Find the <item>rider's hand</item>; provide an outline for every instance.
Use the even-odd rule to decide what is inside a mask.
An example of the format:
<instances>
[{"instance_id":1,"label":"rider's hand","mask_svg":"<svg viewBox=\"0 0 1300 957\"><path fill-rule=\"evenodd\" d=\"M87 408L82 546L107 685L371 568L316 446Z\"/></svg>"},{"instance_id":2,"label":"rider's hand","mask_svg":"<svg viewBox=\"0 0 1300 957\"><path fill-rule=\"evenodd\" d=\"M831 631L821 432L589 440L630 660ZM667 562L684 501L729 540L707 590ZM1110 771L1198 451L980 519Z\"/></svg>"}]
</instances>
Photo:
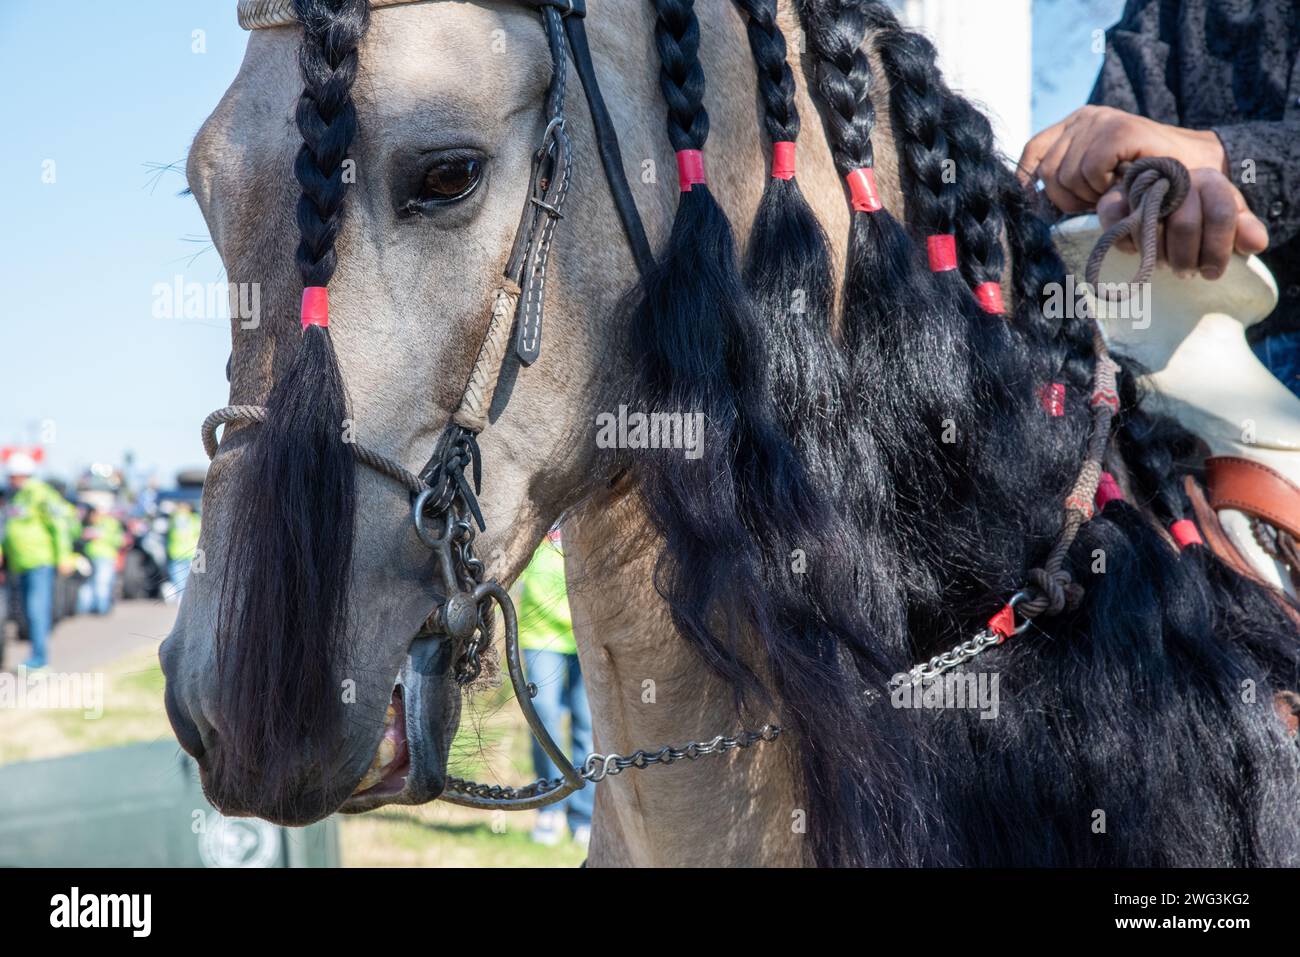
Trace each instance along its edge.
<instances>
[{"instance_id":1,"label":"rider's hand","mask_svg":"<svg viewBox=\"0 0 1300 957\"><path fill-rule=\"evenodd\" d=\"M61 560L58 564L58 573L63 576L71 576L76 570L76 564L75 559L71 558Z\"/></svg>"},{"instance_id":2,"label":"rider's hand","mask_svg":"<svg viewBox=\"0 0 1300 957\"><path fill-rule=\"evenodd\" d=\"M1145 157L1173 157L1190 170L1208 168L1227 174L1227 154L1214 131L1193 131L1170 126L1106 106L1085 106L1028 141L1018 166L1023 181L1030 183L1035 177L1043 181L1050 200L1065 213L1080 213L1095 208L1099 200L1117 181L1116 171L1119 164Z\"/></svg>"},{"instance_id":3,"label":"rider's hand","mask_svg":"<svg viewBox=\"0 0 1300 957\"><path fill-rule=\"evenodd\" d=\"M1040 178L1051 201L1064 212L1075 213L1096 209L1104 227L1127 215L1127 203L1117 189L1119 164L1141 158L1168 156L1179 160L1191 172L1192 190L1187 200L1162 228L1160 258L1182 274L1200 270L1207 279L1221 276L1233 251L1248 253L1260 252L1268 246L1267 228L1249 210L1240 191L1228 180L1228 156L1214 131L1194 131L1167 125L1109 107L1087 105L1030 140L1021 156L1019 174L1025 183ZM1121 249L1133 251L1132 243L1126 239L1118 244Z\"/></svg>"},{"instance_id":4,"label":"rider's hand","mask_svg":"<svg viewBox=\"0 0 1300 957\"><path fill-rule=\"evenodd\" d=\"M1160 261L1168 264L1182 276L1198 272L1207 279L1217 279L1223 274L1234 251L1247 255L1264 251L1268 245L1267 226L1250 212L1242 194L1222 173L1207 169L1190 170L1191 188L1185 201L1161 226L1158 250ZM1122 190L1114 189L1103 196L1096 206L1102 227L1108 227L1126 216L1130 211ZM1126 237L1116 246L1130 252L1135 251L1131 240Z\"/></svg>"}]
</instances>

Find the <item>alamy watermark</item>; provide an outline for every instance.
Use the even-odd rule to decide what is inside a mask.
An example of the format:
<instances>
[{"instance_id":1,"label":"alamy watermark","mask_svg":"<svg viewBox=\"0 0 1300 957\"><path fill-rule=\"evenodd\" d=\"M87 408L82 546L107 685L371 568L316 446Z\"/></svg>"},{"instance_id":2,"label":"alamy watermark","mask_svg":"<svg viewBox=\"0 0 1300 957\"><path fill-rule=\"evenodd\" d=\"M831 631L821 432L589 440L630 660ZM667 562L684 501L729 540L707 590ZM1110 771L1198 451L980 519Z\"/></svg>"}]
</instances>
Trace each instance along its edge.
<instances>
[{"instance_id":1,"label":"alamy watermark","mask_svg":"<svg viewBox=\"0 0 1300 957\"><path fill-rule=\"evenodd\" d=\"M241 329L250 330L260 327L260 283L232 283L221 281L206 283L186 282L183 276L176 274L171 282L156 282L152 288L152 317L158 319L219 320L239 319Z\"/></svg>"},{"instance_id":2,"label":"alamy watermark","mask_svg":"<svg viewBox=\"0 0 1300 957\"><path fill-rule=\"evenodd\" d=\"M50 900L50 927L58 929L90 928L95 929L114 928L130 930L134 938L150 937L152 896L148 893L99 893L82 893L79 887L73 885L68 893L54 895Z\"/></svg>"},{"instance_id":3,"label":"alamy watermark","mask_svg":"<svg viewBox=\"0 0 1300 957\"><path fill-rule=\"evenodd\" d=\"M679 449L684 451L686 459L699 459L703 453L704 414L700 412L629 412L627 405L619 405L617 412L600 412L595 417L597 447L601 449Z\"/></svg>"},{"instance_id":4,"label":"alamy watermark","mask_svg":"<svg viewBox=\"0 0 1300 957\"><path fill-rule=\"evenodd\" d=\"M1052 320L1088 318L1095 314L1096 318L1109 321L1129 321L1135 330L1143 330L1151 326L1151 282L1098 283L1095 289L1088 281L1076 282L1074 274L1067 274L1064 283L1046 283L1043 289L1043 316Z\"/></svg>"},{"instance_id":5,"label":"alamy watermark","mask_svg":"<svg viewBox=\"0 0 1300 957\"><path fill-rule=\"evenodd\" d=\"M18 674L0 672L0 710L81 710L86 720L96 720L102 717L104 708L104 676L103 672L89 673L71 673L40 671L26 671Z\"/></svg>"},{"instance_id":6,"label":"alamy watermark","mask_svg":"<svg viewBox=\"0 0 1300 957\"><path fill-rule=\"evenodd\" d=\"M906 672L895 675L890 682L890 700L894 708L930 710L970 709L979 711L979 718L986 720L996 719L1000 710L998 689L1000 676L996 673L965 671L951 671L930 681L916 682Z\"/></svg>"}]
</instances>

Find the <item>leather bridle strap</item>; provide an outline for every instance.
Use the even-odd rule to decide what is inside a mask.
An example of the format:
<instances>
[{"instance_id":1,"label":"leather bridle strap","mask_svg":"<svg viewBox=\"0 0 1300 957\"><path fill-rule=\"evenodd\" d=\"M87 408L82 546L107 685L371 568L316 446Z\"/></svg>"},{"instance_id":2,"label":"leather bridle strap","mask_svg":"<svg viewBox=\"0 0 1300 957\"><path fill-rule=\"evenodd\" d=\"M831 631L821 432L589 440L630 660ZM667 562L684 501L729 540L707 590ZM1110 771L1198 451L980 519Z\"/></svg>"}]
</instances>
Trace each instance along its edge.
<instances>
[{"instance_id":1,"label":"leather bridle strap","mask_svg":"<svg viewBox=\"0 0 1300 957\"><path fill-rule=\"evenodd\" d=\"M585 11L578 13L585 5L585 0L576 0L573 14L565 18L565 27L573 60L587 100L598 149L609 187L640 275L644 278L655 267L655 260L625 174L619 140L596 78L585 31Z\"/></svg>"},{"instance_id":2,"label":"leather bridle strap","mask_svg":"<svg viewBox=\"0 0 1300 957\"><path fill-rule=\"evenodd\" d=\"M1234 509L1256 518L1261 518L1295 538L1300 539L1300 489L1279 472L1264 463L1236 456L1210 456L1205 461L1207 483L1209 487L1211 505L1215 510Z\"/></svg>"}]
</instances>

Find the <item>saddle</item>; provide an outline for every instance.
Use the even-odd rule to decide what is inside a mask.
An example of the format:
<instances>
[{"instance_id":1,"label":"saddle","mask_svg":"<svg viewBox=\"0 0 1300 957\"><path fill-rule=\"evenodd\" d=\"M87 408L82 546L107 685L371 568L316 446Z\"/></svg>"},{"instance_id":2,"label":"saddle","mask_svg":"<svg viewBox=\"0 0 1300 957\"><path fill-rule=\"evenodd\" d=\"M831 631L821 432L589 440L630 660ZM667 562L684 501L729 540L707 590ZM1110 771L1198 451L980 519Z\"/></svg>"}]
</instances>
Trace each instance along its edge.
<instances>
[{"instance_id":1,"label":"saddle","mask_svg":"<svg viewBox=\"0 0 1300 957\"><path fill-rule=\"evenodd\" d=\"M1178 277L1169 269L1157 269L1147 289L1131 296L1122 310L1100 304L1101 324L1109 344L1140 362L1149 371L1144 380L1166 411L1203 439L1210 454L1205 460L1205 489L1190 481L1187 489L1207 544L1230 566L1295 598L1300 590L1300 401L1257 358L1247 343L1246 327L1266 318L1278 304L1275 278L1257 257L1235 256L1220 281ZM1079 276L1102 231L1096 215L1066 220L1055 229L1057 244L1071 271ZM1126 285L1137 269L1139 256L1112 248L1101 269L1100 282Z\"/></svg>"}]
</instances>

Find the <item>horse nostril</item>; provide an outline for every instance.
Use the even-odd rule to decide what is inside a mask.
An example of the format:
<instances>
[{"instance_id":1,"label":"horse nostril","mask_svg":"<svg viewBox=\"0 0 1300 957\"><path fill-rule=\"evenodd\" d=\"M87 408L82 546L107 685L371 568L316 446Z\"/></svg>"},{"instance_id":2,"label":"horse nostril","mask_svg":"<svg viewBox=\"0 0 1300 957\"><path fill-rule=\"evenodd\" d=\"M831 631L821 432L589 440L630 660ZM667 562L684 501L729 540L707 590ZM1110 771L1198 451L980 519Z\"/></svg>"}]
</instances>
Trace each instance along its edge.
<instances>
[{"instance_id":1,"label":"horse nostril","mask_svg":"<svg viewBox=\"0 0 1300 957\"><path fill-rule=\"evenodd\" d=\"M200 759L210 745L209 736L202 733L197 723L193 721L188 712L177 700L173 684L169 682L165 688L164 699L166 714L181 747L193 758Z\"/></svg>"}]
</instances>

